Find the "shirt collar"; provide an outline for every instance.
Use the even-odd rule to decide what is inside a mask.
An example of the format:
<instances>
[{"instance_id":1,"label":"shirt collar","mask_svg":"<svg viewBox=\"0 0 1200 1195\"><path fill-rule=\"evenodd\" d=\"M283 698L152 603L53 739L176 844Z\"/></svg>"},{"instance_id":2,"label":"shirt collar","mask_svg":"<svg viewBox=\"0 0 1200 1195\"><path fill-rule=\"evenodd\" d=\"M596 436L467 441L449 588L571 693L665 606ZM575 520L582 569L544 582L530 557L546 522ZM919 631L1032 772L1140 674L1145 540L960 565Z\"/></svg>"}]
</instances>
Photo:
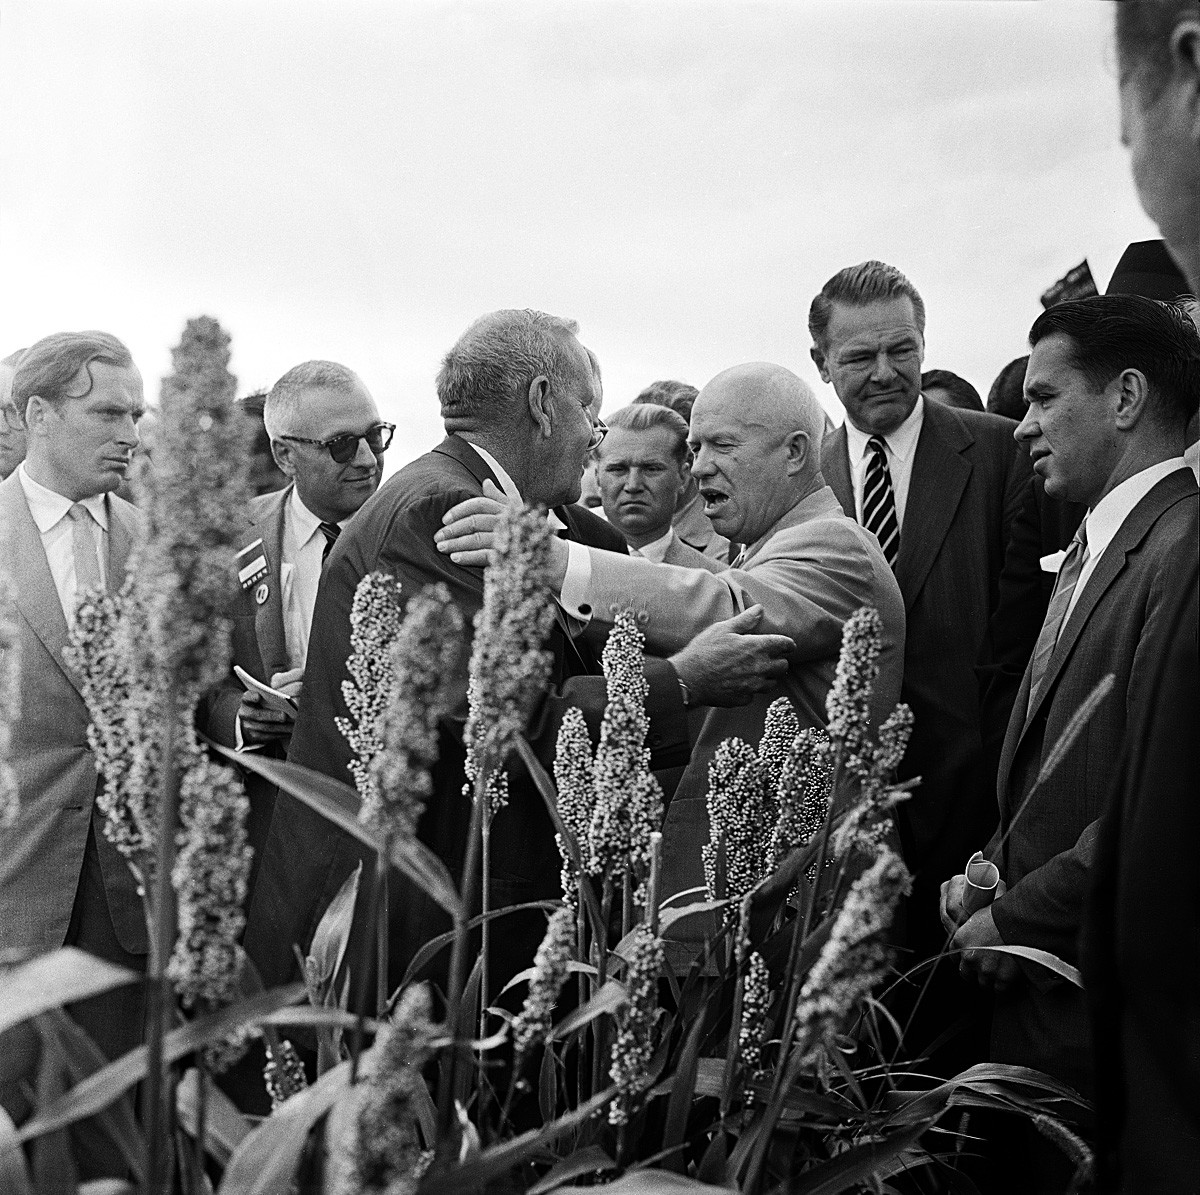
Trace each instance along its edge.
<instances>
[{"instance_id":1,"label":"shirt collar","mask_svg":"<svg viewBox=\"0 0 1200 1195\"><path fill-rule=\"evenodd\" d=\"M31 514L40 533L44 534L61 521L74 504L71 500L33 479L22 462L17 470ZM108 531L108 509L104 493L84 498L80 502L104 530Z\"/></svg>"},{"instance_id":2,"label":"shirt collar","mask_svg":"<svg viewBox=\"0 0 1200 1195\"><path fill-rule=\"evenodd\" d=\"M499 462L486 450L479 445L462 437L484 461L495 475L501 489L509 501L524 506L524 501L512 478ZM552 509L547 512L547 521L552 531L556 532L567 529L566 525Z\"/></svg>"},{"instance_id":3,"label":"shirt collar","mask_svg":"<svg viewBox=\"0 0 1200 1195\"><path fill-rule=\"evenodd\" d=\"M1102 553L1117 533L1127 517L1147 493L1161 480L1178 469L1188 467L1183 457L1179 456L1158 463L1133 475L1110 491L1086 516L1085 523L1089 556L1096 557Z\"/></svg>"},{"instance_id":4,"label":"shirt collar","mask_svg":"<svg viewBox=\"0 0 1200 1195\"><path fill-rule=\"evenodd\" d=\"M663 562L666 552L670 545L675 534L674 527L668 527L667 531L657 539L633 550L640 555L659 563Z\"/></svg>"},{"instance_id":5,"label":"shirt collar","mask_svg":"<svg viewBox=\"0 0 1200 1195\"><path fill-rule=\"evenodd\" d=\"M897 428L881 437L884 441L890 454L902 461L906 461L910 453L914 451L923 424L924 400L923 394L919 396L909 416ZM868 451L868 443L872 434L859 429L847 418L845 422L849 457L856 462L862 459Z\"/></svg>"}]
</instances>

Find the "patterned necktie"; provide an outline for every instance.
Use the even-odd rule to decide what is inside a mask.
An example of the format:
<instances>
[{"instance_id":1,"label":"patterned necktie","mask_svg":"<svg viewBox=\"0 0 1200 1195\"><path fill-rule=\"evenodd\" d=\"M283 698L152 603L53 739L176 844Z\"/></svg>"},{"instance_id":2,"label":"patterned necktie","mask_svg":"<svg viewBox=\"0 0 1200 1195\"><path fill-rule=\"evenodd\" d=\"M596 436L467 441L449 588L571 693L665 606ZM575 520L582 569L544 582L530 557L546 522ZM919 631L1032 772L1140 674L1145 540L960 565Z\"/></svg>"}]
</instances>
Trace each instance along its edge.
<instances>
[{"instance_id":1,"label":"patterned necktie","mask_svg":"<svg viewBox=\"0 0 1200 1195\"><path fill-rule=\"evenodd\" d=\"M1074 537L1058 573L1053 594L1042 627L1035 645L1031 663L1031 680L1027 710L1033 707L1066 616L1082 570L1088 558L1088 551L1085 525L1081 524Z\"/></svg>"},{"instance_id":2,"label":"patterned necktie","mask_svg":"<svg viewBox=\"0 0 1200 1195\"><path fill-rule=\"evenodd\" d=\"M887 461L884 441L878 436L872 436L867 443L871 453L866 466L863 488L863 526L874 534L889 565L894 569L900 547L900 534L889 467Z\"/></svg>"},{"instance_id":3,"label":"patterned necktie","mask_svg":"<svg viewBox=\"0 0 1200 1195\"><path fill-rule=\"evenodd\" d=\"M325 537L326 543L323 550L322 565L325 563L333 546L341 532L341 528L336 523L328 522L319 522L319 529Z\"/></svg>"},{"instance_id":4,"label":"patterned necktie","mask_svg":"<svg viewBox=\"0 0 1200 1195\"><path fill-rule=\"evenodd\" d=\"M76 584L76 605L87 591L102 588L102 581L93 527L94 520L87 508L79 503L74 503L66 513L72 524L71 532Z\"/></svg>"}]
</instances>

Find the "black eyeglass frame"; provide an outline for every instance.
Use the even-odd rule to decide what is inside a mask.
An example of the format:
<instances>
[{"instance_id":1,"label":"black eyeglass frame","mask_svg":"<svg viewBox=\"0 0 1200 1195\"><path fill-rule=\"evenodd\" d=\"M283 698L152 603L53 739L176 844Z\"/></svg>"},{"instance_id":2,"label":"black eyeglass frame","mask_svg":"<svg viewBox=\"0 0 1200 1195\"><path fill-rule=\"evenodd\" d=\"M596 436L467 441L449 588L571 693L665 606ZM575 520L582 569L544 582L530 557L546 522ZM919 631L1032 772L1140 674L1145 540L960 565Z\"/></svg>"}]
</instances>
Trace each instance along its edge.
<instances>
[{"instance_id":1,"label":"black eyeglass frame","mask_svg":"<svg viewBox=\"0 0 1200 1195\"><path fill-rule=\"evenodd\" d=\"M397 425L381 421L363 433L346 433L323 441L281 434L280 439L307 444L329 451L331 457L335 463L344 464L352 460L356 454L359 440L367 440L368 446L375 455L380 455L388 450ZM340 443L349 443L352 447L340 459L334 446ZM373 446L369 438L373 433L385 433L378 436L381 442L379 449Z\"/></svg>"}]
</instances>

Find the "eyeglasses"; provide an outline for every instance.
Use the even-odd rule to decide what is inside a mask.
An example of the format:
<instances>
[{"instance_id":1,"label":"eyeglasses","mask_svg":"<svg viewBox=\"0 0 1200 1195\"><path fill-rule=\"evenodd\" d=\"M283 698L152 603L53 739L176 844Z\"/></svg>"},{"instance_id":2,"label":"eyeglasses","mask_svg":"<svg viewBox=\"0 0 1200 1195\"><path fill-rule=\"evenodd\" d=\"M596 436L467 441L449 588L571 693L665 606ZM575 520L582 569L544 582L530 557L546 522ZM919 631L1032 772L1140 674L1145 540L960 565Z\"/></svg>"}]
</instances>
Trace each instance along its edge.
<instances>
[{"instance_id":1,"label":"eyeglasses","mask_svg":"<svg viewBox=\"0 0 1200 1195\"><path fill-rule=\"evenodd\" d=\"M602 419L598 417L592 423L591 436L588 445L588 451L593 451L598 448L608 433L609 429Z\"/></svg>"},{"instance_id":2,"label":"eyeglasses","mask_svg":"<svg viewBox=\"0 0 1200 1195\"><path fill-rule=\"evenodd\" d=\"M390 445L395 428L395 424L379 423L361 434L345 434L323 441L293 436L283 435L280 439L313 445L318 448L327 449L334 462L341 464L351 461L357 454L359 440L365 440L369 449L377 455L386 451Z\"/></svg>"}]
</instances>

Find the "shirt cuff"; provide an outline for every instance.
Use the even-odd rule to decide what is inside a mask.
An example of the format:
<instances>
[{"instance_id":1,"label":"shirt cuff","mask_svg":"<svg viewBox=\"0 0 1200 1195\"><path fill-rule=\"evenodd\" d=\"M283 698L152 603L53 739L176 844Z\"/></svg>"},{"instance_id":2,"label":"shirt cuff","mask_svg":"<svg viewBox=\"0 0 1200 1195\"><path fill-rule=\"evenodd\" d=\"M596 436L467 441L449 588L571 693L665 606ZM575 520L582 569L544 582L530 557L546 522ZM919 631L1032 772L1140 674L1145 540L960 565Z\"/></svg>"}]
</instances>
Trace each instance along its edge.
<instances>
[{"instance_id":1,"label":"shirt cuff","mask_svg":"<svg viewBox=\"0 0 1200 1195\"><path fill-rule=\"evenodd\" d=\"M592 616L592 607L585 601L591 578L591 566L590 553L584 545L567 540L568 562L566 572L559 595L559 604L565 613L585 624L589 622Z\"/></svg>"},{"instance_id":2,"label":"shirt cuff","mask_svg":"<svg viewBox=\"0 0 1200 1195\"><path fill-rule=\"evenodd\" d=\"M235 749L239 752L249 752L261 750L261 744L248 744L244 742L240 716L235 716Z\"/></svg>"}]
</instances>

